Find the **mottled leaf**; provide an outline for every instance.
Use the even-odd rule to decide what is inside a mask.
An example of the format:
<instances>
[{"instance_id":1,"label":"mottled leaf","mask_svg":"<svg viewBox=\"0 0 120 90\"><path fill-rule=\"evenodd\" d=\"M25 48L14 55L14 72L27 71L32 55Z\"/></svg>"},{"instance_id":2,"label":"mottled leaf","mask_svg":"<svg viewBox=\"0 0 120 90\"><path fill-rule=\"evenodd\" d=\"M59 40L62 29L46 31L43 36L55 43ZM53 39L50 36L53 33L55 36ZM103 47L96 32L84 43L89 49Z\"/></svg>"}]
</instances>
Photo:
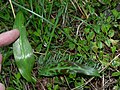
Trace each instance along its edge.
<instances>
[{"instance_id":1,"label":"mottled leaf","mask_svg":"<svg viewBox=\"0 0 120 90\"><path fill-rule=\"evenodd\" d=\"M23 12L19 12L16 17L13 28L16 29L18 29L20 32L20 37L14 42L13 47L13 51L16 63L19 70L21 74L27 81L32 82L33 80L33 78L31 74L32 70L35 60L33 53L32 48L27 38L26 33L26 29L24 25L24 17L22 13Z\"/></svg>"}]
</instances>

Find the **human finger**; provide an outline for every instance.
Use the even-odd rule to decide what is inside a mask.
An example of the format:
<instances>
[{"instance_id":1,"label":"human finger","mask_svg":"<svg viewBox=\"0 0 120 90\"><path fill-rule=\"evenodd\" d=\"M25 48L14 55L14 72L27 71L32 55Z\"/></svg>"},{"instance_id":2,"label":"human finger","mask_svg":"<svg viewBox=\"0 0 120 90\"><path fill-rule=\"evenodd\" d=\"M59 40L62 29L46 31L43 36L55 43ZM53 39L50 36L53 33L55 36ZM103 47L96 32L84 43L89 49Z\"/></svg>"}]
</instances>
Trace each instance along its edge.
<instances>
[{"instance_id":1,"label":"human finger","mask_svg":"<svg viewBox=\"0 0 120 90\"><path fill-rule=\"evenodd\" d=\"M20 35L19 30L15 29L13 30L12 30L5 32L1 34L0 35L0 47L2 47L10 44L16 40L19 36Z\"/></svg>"},{"instance_id":2,"label":"human finger","mask_svg":"<svg viewBox=\"0 0 120 90\"><path fill-rule=\"evenodd\" d=\"M5 86L1 83L0 84L0 90L5 90Z\"/></svg>"}]
</instances>

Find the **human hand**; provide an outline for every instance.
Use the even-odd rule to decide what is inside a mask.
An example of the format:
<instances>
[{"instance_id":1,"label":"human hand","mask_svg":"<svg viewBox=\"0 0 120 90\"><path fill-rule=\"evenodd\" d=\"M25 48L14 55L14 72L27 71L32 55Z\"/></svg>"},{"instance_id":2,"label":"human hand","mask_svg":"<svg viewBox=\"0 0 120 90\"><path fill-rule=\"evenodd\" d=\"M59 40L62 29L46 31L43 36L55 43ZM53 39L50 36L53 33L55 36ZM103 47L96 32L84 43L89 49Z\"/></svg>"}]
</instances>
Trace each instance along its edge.
<instances>
[{"instance_id":1,"label":"human hand","mask_svg":"<svg viewBox=\"0 0 120 90\"><path fill-rule=\"evenodd\" d=\"M18 38L20 33L19 32L17 29L13 29L15 30L8 31L1 34L0 35L0 47L6 46L12 43ZM1 83L0 84L0 90L5 90L5 86ZM0 54L0 73L1 71L2 57L2 54Z\"/></svg>"}]
</instances>

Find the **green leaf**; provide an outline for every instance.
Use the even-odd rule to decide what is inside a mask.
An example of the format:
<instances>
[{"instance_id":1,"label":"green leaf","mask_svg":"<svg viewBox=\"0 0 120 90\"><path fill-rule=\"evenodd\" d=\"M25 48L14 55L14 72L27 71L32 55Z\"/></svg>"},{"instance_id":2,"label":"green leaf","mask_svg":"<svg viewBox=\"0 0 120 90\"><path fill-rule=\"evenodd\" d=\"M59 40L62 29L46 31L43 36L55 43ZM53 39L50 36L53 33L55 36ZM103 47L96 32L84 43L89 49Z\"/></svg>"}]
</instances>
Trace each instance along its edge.
<instances>
[{"instance_id":1,"label":"green leaf","mask_svg":"<svg viewBox=\"0 0 120 90\"><path fill-rule=\"evenodd\" d=\"M94 14L95 12L94 8L89 5L88 7L89 9L90 14Z\"/></svg>"},{"instance_id":2,"label":"green leaf","mask_svg":"<svg viewBox=\"0 0 120 90\"><path fill-rule=\"evenodd\" d=\"M33 53L32 47L31 46L27 38L26 33L26 29L24 25L24 17L22 12L18 12L18 15L17 13L13 28L16 29L18 29L20 32L20 37L14 42L13 47L13 51L16 63L19 70L22 76L29 82L30 82L34 81L32 76L31 74L32 70L35 60Z\"/></svg>"},{"instance_id":3,"label":"green leaf","mask_svg":"<svg viewBox=\"0 0 120 90\"><path fill-rule=\"evenodd\" d=\"M72 73L73 74L74 73L78 73L91 76L100 76L99 72L97 72L99 71L91 67L87 66L81 66L83 65L80 66L76 64L72 65L73 66L68 66L67 63L66 65L64 61L63 66L60 62L56 65L51 67L48 67L42 68L42 71L40 68L39 73L39 74L43 76L52 76L61 74L65 74Z\"/></svg>"},{"instance_id":4,"label":"green leaf","mask_svg":"<svg viewBox=\"0 0 120 90\"><path fill-rule=\"evenodd\" d=\"M97 41L97 45L101 50L103 46L102 47L102 42L100 40L98 43Z\"/></svg>"},{"instance_id":5,"label":"green leaf","mask_svg":"<svg viewBox=\"0 0 120 90\"><path fill-rule=\"evenodd\" d=\"M16 90L12 87L7 87L6 90Z\"/></svg>"},{"instance_id":6,"label":"green leaf","mask_svg":"<svg viewBox=\"0 0 120 90\"><path fill-rule=\"evenodd\" d=\"M78 45L77 49L80 53L81 50L81 47L79 46Z\"/></svg>"},{"instance_id":7,"label":"green leaf","mask_svg":"<svg viewBox=\"0 0 120 90\"><path fill-rule=\"evenodd\" d=\"M70 28L65 28L63 29L65 33L69 35L70 33Z\"/></svg>"},{"instance_id":8,"label":"green leaf","mask_svg":"<svg viewBox=\"0 0 120 90\"><path fill-rule=\"evenodd\" d=\"M78 71L86 75L95 76L99 76L101 75L97 72L99 71L91 67L87 66L85 66L77 68L80 70Z\"/></svg>"},{"instance_id":9,"label":"green leaf","mask_svg":"<svg viewBox=\"0 0 120 90\"><path fill-rule=\"evenodd\" d=\"M88 34L90 32L90 28L85 28L84 30L85 34Z\"/></svg>"},{"instance_id":10,"label":"green leaf","mask_svg":"<svg viewBox=\"0 0 120 90\"><path fill-rule=\"evenodd\" d=\"M113 54L114 54L116 50L116 47L114 46L112 47L111 48Z\"/></svg>"},{"instance_id":11,"label":"green leaf","mask_svg":"<svg viewBox=\"0 0 120 90\"><path fill-rule=\"evenodd\" d=\"M113 75L111 76L120 76L120 72L115 72L111 74Z\"/></svg>"},{"instance_id":12,"label":"green leaf","mask_svg":"<svg viewBox=\"0 0 120 90\"><path fill-rule=\"evenodd\" d=\"M119 41L119 40L110 39L110 41L112 44L113 45L117 45Z\"/></svg>"},{"instance_id":13,"label":"green leaf","mask_svg":"<svg viewBox=\"0 0 120 90\"><path fill-rule=\"evenodd\" d=\"M111 42L108 38L106 41L105 39L105 43L109 48L111 43Z\"/></svg>"},{"instance_id":14,"label":"green leaf","mask_svg":"<svg viewBox=\"0 0 120 90\"><path fill-rule=\"evenodd\" d=\"M96 42L91 43L93 44L92 49L96 54L98 52L98 48L96 44Z\"/></svg>"},{"instance_id":15,"label":"green leaf","mask_svg":"<svg viewBox=\"0 0 120 90\"><path fill-rule=\"evenodd\" d=\"M20 73L16 73L18 74L15 74L15 77L18 81L21 77L21 74Z\"/></svg>"},{"instance_id":16,"label":"green leaf","mask_svg":"<svg viewBox=\"0 0 120 90\"><path fill-rule=\"evenodd\" d=\"M89 41L93 39L95 35L95 34L92 30L87 37L86 35L87 40Z\"/></svg>"},{"instance_id":17,"label":"green leaf","mask_svg":"<svg viewBox=\"0 0 120 90\"><path fill-rule=\"evenodd\" d=\"M103 33L107 33L111 26L110 24L103 24L101 27Z\"/></svg>"},{"instance_id":18,"label":"green leaf","mask_svg":"<svg viewBox=\"0 0 120 90\"><path fill-rule=\"evenodd\" d=\"M113 37L114 35L114 30L110 30L108 34L110 36L108 37Z\"/></svg>"},{"instance_id":19,"label":"green leaf","mask_svg":"<svg viewBox=\"0 0 120 90\"><path fill-rule=\"evenodd\" d=\"M95 25L94 27L94 31L98 34L100 33L100 26L99 25Z\"/></svg>"},{"instance_id":20,"label":"green leaf","mask_svg":"<svg viewBox=\"0 0 120 90\"><path fill-rule=\"evenodd\" d=\"M115 9L113 9L112 12L115 17L116 18L117 18L119 14L117 10Z\"/></svg>"},{"instance_id":21,"label":"green leaf","mask_svg":"<svg viewBox=\"0 0 120 90\"><path fill-rule=\"evenodd\" d=\"M111 16L108 16L107 20L108 24L111 20Z\"/></svg>"},{"instance_id":22,"label":"green leaf","mask_svg":"<svg viewBox=\"0 0 120 90\"><path fill-rule=\"evenodd\" d=\"M70 50L76 49L75 48L75 44L71 42L69 42L69 46Z\"/></svg>"}]
</instances>

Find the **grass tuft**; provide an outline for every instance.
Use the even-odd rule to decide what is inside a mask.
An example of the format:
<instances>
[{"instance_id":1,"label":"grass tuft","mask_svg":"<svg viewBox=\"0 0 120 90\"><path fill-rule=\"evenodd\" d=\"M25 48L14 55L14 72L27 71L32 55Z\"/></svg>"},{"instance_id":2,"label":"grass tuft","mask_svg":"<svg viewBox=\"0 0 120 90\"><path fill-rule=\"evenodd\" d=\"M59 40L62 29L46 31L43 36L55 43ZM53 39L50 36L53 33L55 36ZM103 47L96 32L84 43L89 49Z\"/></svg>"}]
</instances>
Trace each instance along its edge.
<instances>
[{"instance_id":1,"label":"grass tuft","mask_svg":"<svg viewBox=\"0 0 120 90\"><path fill-rule=\"evenodd\" d=\"M119 57L120 41L119 43L120 36L119 31L120 33L120 27L119 22L120 16L120 12L119 8L120 8L119 0L70 0L15 0L17 1L11 0L7 1L3 0L0 0L0 33L11 30L13 26L15 14L21 10L25 17L25 24L27 31L27 36L33 49L36 60L33 71L33 76L36 77L37 81L36 83L28 83L21 75L18 71L15 61L13 56L12 45L6 47L0 48L0 50L4 57L3 58L2 70L0 78L1 82L5 84L5 85L8 90L13 89L24 90L85 90L83 89L92 90L96 90L100 89L111 90L116 89L114 90L119 90L120 86L119 80L120 74L119 68L120 66Z\"/></svg>"}]
</instances>

